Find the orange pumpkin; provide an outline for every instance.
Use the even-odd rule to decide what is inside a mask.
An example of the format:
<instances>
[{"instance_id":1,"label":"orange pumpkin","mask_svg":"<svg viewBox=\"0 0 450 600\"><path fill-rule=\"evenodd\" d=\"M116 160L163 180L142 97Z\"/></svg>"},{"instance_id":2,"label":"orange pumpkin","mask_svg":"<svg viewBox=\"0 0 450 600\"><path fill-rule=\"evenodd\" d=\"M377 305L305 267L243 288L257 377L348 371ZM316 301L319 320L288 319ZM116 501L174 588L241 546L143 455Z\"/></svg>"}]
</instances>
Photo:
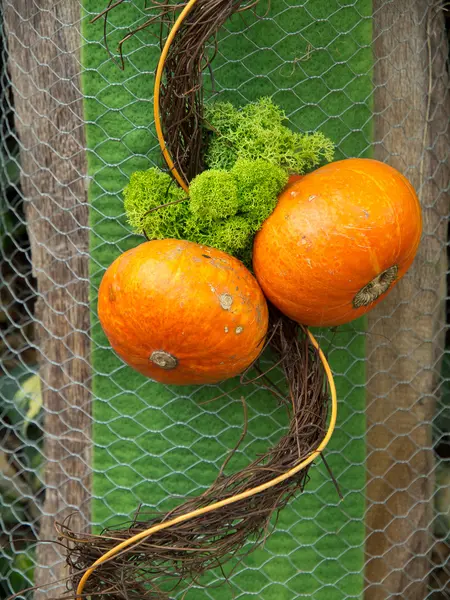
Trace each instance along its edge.
<instances>
[{"instance_id":1,"label":"orange pumpkin","mask_svg":"<svg viewBox=\"0 0 450 600\"><path fill-rule=\"evenodd\" d=\"M304 177L303 175L297 174L291 174L290 176L289 174L288 182L286 186L286 187L290 187L293 183L295 183Z\"/></svg>"},{"instance_id":2,"label":"orange pumpkin","mask_svg":"<svg viewBox=\"0 0 450 600\"><path fill-rule=\"evenodd\" d=\"M335 326L351 321L372 309L402 277L411 265L418 249L422 228L421 208L415 192L408 180L395 169L379 161L368 159L348 159L329 164L303 177L284 190L274 211L255 238L253 253L253 265L256 276L267 298L284 313L295 321L312 326Z\"/></svg>"},{"instance_id":3,"label":"orange pumpkin","mask_svg":"<svg viewBox=\"0 0 450 600\"><path fill-rule=\"evenodd\" d=\"M106 271L100 285L98 304L99 319L112 347L126 363L141 373L157 381L170 384L191 384L214 383L234 376L245 370L257 357L262 349L268 326L268 311L266 301L256 280L241 262L221 251L185 241L167 239L147 242L120 255Z\"/></svg>"}]
</instances>

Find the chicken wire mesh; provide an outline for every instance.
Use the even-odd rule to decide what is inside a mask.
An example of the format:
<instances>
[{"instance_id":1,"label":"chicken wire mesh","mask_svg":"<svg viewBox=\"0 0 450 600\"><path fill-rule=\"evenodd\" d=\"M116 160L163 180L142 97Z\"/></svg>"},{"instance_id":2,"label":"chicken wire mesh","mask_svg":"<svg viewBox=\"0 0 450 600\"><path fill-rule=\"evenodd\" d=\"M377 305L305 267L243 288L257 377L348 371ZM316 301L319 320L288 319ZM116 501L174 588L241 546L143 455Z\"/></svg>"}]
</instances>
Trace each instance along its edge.
<instances>
[{"instance_id":1,"label":"chicken wire mesh","mask_svg":"<svg viewBox=\"0 0 450 600\"><path fill-rule=\"evenodd\" d=\"M96 288L105 268L120 251L139 242L124 221L116 188L107 184L111 174L123 185L132 170L155 162L157 143L151 128L151 83L159 45L142 31L125 49L126 69L118 75L101 38L90 34L89 21L103 6L101 2L4 0L2 10L0 233L1 254L0 369L0 587L3 598L35 584L54 584L38 595L57 598L63 590L55 581L65 576L63 551L56 545L35 544L38 539L54 539L54 523L72 514L73 529L104 526L114 515L123 522L140 506L163 510L207 488L242 431L240 398L227 387L174 390L131 378L129 368L116 359L112 363L95 314ZM450 505L448 358L445 343L446 260L448 197L448 139L447 39L443 24L445 4L423 1L274 2L267 16L236 21L224 29L214 74L214 89L240 103L267 92L285 108L294 128L310 122L332 133L341 157L372 155L398 167L417 187L425 213L424 243L414 271L385 304L370 316L368 324L337 331L331 339L335 373L341 383L338 442L326 456L336 464L345 501L341 504L319 462L314 469L319 473L302 498L290 501L289 518L280 517L271 544L236 566L222 592L214 586L222 577L213 573L204 597L319 598L448 598L450 593L448 530ZM285 424L279 408L257 389L245 393L249 408L249 431L234 466L245 464L282 434ZM118 11L107 30L112 46L146 16L144 4L134 0L132 13ZM221 402L198 409L201 401L223 392ZM362 527L366 529L364 580L358 550L364 553ZM346 539L345 530L357 522L356 536ZM95 189L96 202L86 203L87 188ZM331 554L334 539L345 539ZM336 518L335 528L324 522Z\"/></svg>"}]
</instances>

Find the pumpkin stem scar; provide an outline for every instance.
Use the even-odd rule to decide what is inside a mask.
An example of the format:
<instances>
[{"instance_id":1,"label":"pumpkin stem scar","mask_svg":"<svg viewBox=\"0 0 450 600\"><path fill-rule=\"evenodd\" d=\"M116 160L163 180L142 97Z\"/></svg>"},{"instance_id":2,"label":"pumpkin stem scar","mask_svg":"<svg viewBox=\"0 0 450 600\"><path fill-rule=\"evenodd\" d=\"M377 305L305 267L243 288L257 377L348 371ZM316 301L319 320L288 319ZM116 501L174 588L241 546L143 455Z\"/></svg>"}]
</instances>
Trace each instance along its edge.
<instances>
[{"instance_id":1,"label":"pumpkin stem scar","mask_svg":"<svg viewBox=\"0 0 450 600\"><path fill-rule=\"evenodd\" d=\"M367 306L379 298L382 294L386 292L397 277L398 271L398 265L393 265L378 275L358 292L353 299L353 306L355 309L360 307Z\"/></svg>"},{"instance_id":2,"label":"pumpkin stem scar","mask_svg":"<svg viewBox=\"0 0 450 600\"><path fill-rule=\"evenodd\" d=\"M149 360L158 366L165 370L171 370L176 368L178 364L177 358L170 354L166 352L162 351L154 351L151 355Z\"/></svg>"}]
</instances>

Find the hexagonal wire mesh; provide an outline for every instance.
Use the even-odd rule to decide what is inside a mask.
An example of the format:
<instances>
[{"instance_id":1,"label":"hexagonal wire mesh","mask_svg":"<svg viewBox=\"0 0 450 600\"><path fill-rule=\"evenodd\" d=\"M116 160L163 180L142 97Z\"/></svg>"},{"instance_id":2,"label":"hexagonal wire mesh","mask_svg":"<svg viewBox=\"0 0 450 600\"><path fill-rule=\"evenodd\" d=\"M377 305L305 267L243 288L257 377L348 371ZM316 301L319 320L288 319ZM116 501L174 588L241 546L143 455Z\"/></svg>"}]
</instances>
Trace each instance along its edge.
<instances>
[{"instance_id":1,"label":"hexagonal wire mesh","mask_svg":"<svg viewBox=\"0 0 450 600\"><path fill-rule=\"evenodd\" d=\"M120 193L132 171L158 162L157 142L151 126L153 73L158 53L157 41L145 30L125 45L126 69L120 72L105 51L101 27L89 23L102 7L102 2L4 0L3 9L1 96L1 177L0 448L0 581L2 598L35 584L54 583L39 596L54 597L62 592L56 581L65 576L63 552L55 545L37 545L35 540L54 538L53 523L71 514L74 529L126 520L139 505L164 510L207 488L242 431L241 391L229 384L175 389L156 385L135 375L111 353L95 316L96 292L103 271L121 251L138 243L125 222ZM269 94L284 107L294 129L322 129L335 140L340 156L374 156L399 168L418 188L425 214L425 235L416 265L403 284L363 323L341 329L325 339L340 389L340 425L327 455L346 499L341 505L323 467L317 463L305 495L290 502L265 546L235 566L229 577L230 586L214 587L224 576L213 571L202 597L321 598L448 598L450 593L447 540L449 531L448 368L443 340L448 200L448 132L447 47L442 4L424 1L308 0L297 2L275 0L266 17L235 19L223 31L210 88L239 104ZM229 468L240 468L277 439L286 427L285 415L262 390L245 390L249 413L248 433ZM108 35L111 47L147 14L141 1L125 3L111 16ZM213 405L200 403L223 392L225 396Z\"/></svg>"}]
</instances>

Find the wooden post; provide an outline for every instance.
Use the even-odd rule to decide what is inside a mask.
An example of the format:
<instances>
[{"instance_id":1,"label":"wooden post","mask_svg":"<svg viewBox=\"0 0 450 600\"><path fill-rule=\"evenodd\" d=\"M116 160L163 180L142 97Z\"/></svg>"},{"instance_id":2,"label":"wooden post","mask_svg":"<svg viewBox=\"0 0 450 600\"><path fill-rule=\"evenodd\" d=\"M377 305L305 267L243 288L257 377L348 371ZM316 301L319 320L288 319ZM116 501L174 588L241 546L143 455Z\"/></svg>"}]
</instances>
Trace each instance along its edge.
<instances>
[{"instance_id":1,"label":"wooden post","mask_svg":"<svg viewBox=\"0 0 450 600\"><path fill-rule=\"evenodd\" d=\"M448 160L450 141L449 127L450 109L447 66L448 48L441 5L435 0L374 0L375 103L375 157L392 165L408 177L419 193L424 215L424 234L418 256L410 273L370 315L367 340L368 374L368 483L366 600L383 600L391 597L423 600L427 595L430 550L432 546L431 525L433 516L434 468L431 428L435 405L444 337L447 259L446 252L449 199L450 166Z\"/></svg>"},{"instance_id":2,"label":"wooden post","mask_svg":"<svg viewBox=\"0 0 450 600\"><path fill-rule=\"evenodd\" d=\"M56 539L55 524L74 512L72 523L75 530L82 531L90 521L90 476L91 462L90 409L88 235L88 213L85 184L86 167L79 52L81 41L79 31L81 4L73 0L4 0L3 7L9 54L9 66L14 96L17 132L20 140L21 182L31 244L34 274L37 279L39 295L36 312L37 325L36 340L39 345L40 365L45 415L45 433L44 450L46 491L39 537L43 540ZM39 544L34 584L39 586L55 582L68 575L63 554L56 544ZM38 598L59 598L65 584L51 587L37 593Z\"/></svg>"}]
</instances>

